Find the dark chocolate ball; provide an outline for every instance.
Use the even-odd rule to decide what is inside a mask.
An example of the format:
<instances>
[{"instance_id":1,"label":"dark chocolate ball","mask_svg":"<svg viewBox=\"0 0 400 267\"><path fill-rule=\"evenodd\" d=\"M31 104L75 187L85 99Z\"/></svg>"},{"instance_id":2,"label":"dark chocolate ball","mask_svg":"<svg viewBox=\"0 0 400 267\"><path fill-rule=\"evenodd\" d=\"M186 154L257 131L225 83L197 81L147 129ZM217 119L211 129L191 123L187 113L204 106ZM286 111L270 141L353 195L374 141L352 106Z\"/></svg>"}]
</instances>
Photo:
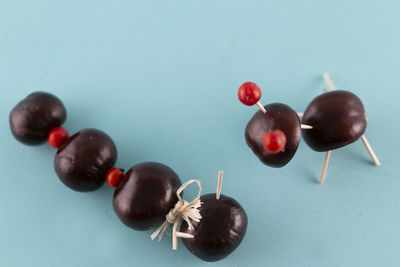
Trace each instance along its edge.
<instances>
[{"instance_id":1,"label":"dark chocolate ball","mask_svg":"<svg viewBox=\"0 0 400 267\"><path fill-rule=\"evenodd\" d=\"M154 162L146 162L134 166L127 172L124 179L117 187L114 193L113 202L113 206L114 210L122 222L126 225L136 230L145 230L162 223L169 212L175 205L178 200L176 192L182 184L178 176L172 169L165 165Z\"/></svg>"},{"instance_id":2,"label":"dark chocolate ball","mask_svg":"<svg viewBox=\"0 0 400 267\"><path fill-rule=\"evenodd\" d=\"M261 161L265 164L272 167L281 167L287 164L292 158L296 152L300 141L301 129L300 121L297 113L288 106L280 103L275 103L264 106L267 112L263 113L261 110L257 111L248 123L245 130L245 138L248 145ZM263 144L263 137L266 132L277 130L275 129L281 130L286 136L286 144L283 150L278 153L272 153L265 148Z\"/></svg>"},{"instance_id":3,"label":"dark chocolate ball","mask_svg":"<svg viewBox=\"0 0 400 267\"><path fill-rule=\"evenodd\" d=\"M94 191L103 185L108 171L113 167L117 159L117 150L115 145L111 138L108 135L101 131L96 129L83 129L73 135L59 147L54 160L54 168L61 181L67 186L74 190L82 192Z\"/></svg>"},{"instance_id":4,"label":"dark chocolate ball","mask_svg":"<svg viewBox=\"0 0 400 267\"><path fill-rule=\"evenodd\" d=\"M12 110L9 116L9 120L11 131L14 137L21 142L27 145L37 145L46 141L47 136L51 129L61 125L65 122L67 114L63 103L55 96L51 94L43 92L34 92L18 103Z\"/></svg>"},{"instance_id":5,"label":"dark chocolate ball","mask_svg":"<svg viewBox=\"0 0 400 267\"><path fill-rule=\"evenodd\" d=\"M189 251L202 260L211 262L220 260L226 257L238 247L245 235L247 227L247 216L245 211L237 201L224 195L220 195L220 199L216 200L216 194L208 194L201 196L202 205L200 211L202 218L199 222L192 221L194 229L189 230L189 225L183 220L180 231L194 235L194 238L182 238L182 241Z\"/></svg>"},{"instance_id":6,"label":"dark chocolate ball","mask_svg":"<svg viewBox=\"0 0 400 267\"><path fill-rule=\"evenodd\" d=\"M304 113L302 121L304 124L311 125L314 129L302 129L303 138L306 142L313 150L320 151L327 151L339 148L347 145L359 139L363 134L366 128L367 123L365 110L361 100L351 92L340 90L325 93L315 98L309 105Z\"/></svg>"}]
</instances>

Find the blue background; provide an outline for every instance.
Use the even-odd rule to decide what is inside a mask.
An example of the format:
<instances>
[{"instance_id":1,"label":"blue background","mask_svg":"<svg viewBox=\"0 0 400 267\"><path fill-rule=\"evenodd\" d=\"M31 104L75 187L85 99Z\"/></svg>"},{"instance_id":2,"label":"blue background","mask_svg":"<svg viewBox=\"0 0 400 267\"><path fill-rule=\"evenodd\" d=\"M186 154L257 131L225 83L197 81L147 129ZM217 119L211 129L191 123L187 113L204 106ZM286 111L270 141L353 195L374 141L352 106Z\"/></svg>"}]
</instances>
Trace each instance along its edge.
<instances>
[{"instance_id":1,"label":"blue background","mask_svg":"<svg viewBox=\"0 0 400 267\"><path fill-rule=\"evenodd\" d=\"M239 248L225 260L218 262L214 266L400 266L400 236L399 115L400 68L399 1L310 1L121 1L3 1L0 5L0 266L199 266L208 265L190 254L181 243L179 251L172 251L170 239L166 238L159 243L150 239L151 231L139 232L124 227L112 210L112 188L106 187L92 193L77 193L65 187L55 175L52 164L55 151L48 146L28 147L17 142L9 132L8 115L14 105L32 91L41 90L52 92L62 99L68 110L68 118L65 127L72 133L89 126L106 131L116 142L119 152L118 166L127 169L142 161L160 161L172 167L184 181L193 178L201 179L205 193L215 192L218 169L225 170L222 192L237 199L246 210L249 218L248 232ZM383 165L375 168L361 141L332 153L325 184L317 184L325 154L312 151L302 140L296 156L285 168L275 169L262 165L245 144L244 135L245 125L257 108L243 106L237 99L237 89L243 81L256 81L263 90L262 103L283 102L300 112L326 87L320 75L329 71L337 87L355 92L365 104L369 122L366 135ZM192 189L184 195L193 196Z\"/></svg>"}]
</instances>

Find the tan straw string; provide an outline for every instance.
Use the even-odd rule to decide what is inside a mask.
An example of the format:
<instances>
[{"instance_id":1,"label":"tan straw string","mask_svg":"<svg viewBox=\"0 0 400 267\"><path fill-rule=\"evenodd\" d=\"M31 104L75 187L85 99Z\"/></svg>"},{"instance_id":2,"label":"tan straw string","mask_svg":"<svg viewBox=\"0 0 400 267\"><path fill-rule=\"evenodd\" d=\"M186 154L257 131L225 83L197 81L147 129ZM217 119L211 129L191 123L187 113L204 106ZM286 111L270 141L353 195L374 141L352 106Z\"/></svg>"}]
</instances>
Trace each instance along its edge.
<instances>
[{"instance_id":1,"label":"tan straw string","mask_svg":"<svg viewBox=\"0 0 400 267\"><path fill-rule=\"evenodd\" d=\"M172 233L172 249L176 250L178 246L178 237L183 238L193 238L193 235L177 231L178 228L182 219L186 221L191 231L193 227L191 220L198 222L202 218L198 209L201 205L200 196L202 189L201 184L199 180L192 179L183 184L176 192L178 198L178 202L176 203L174 208L166 215L166 219L156 231L150 236L153 241L158 235L158 240L160 241L164 234L169 234L169 224L173 224ZM183 190L189 185L196 182L199 188L198 196L190 202L183 200L180 195Z\"/></svg>"}]
</instances>

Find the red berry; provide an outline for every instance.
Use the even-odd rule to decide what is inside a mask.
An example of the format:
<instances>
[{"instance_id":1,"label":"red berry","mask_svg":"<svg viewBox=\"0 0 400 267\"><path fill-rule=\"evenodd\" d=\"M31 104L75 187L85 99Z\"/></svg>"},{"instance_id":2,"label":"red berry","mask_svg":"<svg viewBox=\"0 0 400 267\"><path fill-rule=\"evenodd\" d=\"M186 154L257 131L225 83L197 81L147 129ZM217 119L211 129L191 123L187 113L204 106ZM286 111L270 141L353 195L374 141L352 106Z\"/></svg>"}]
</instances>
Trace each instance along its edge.
<instances>
[{"instance_id":1,"label":"red berry","mask_svg":"<svg viewBox=\"0 0 400 267\"><path fill-rule=\"evenodd\" d=\"M116 187L122 180L124 176L124 171L118 168L114 167L107 172L106 177L106 182L112 187Z\"/></svg>"},{"instance_id":2,"label":"red berry","mask_svg":"<svg viewBox=\"0 0 400 267\"><path fill-rule=\"evenodd\" d=\"M69 136L68 133L65 128L61 127L62 126L58 126L54 128L48 133L47 140L50 146L57 148L68 139Z\"/></svg>"},{"instance_id":3,"label":"red berry","mask_svg":"<svg viewBox=\"0 0 400 267\"><path fill-rule=\"evenodd\" d=\"M257 103L261 97L262 94L260 88L255 83L251 82L244 82L239 88L238 93L238 97L241 102L246 105L251 106Z\"/></svg>"},{"instance_id":4,"label":"red berry","mask_svg":"<svg viewBox=\"0 0 400 267\"><path fill-rule=\"evenodd\" d=\"M264 147L270 152L273 153L277 153L283 150L286 144L286 135L280 130L276 130L269 132L265 133L265 134L263 138L263 143Z\"/></svg>"}]
</instances>

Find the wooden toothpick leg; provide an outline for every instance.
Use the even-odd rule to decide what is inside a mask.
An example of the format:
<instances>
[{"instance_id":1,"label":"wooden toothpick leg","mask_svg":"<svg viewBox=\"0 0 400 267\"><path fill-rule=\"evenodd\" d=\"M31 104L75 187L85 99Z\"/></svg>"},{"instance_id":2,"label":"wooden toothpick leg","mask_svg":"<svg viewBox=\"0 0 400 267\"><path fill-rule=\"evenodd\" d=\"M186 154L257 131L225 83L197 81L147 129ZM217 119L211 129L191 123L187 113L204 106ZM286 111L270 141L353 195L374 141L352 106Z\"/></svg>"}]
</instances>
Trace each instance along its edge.
<instances>
[{"instance_id":1,"label":"wooden toothpick leg","mask_svg":"<svg viewBox=\"0 0 400 267\"><path fill-rule=\"evenodd\" d=\"M329 75L330 74L325 73L327 74L323 74L323 79L324 79L328 86L331 91L336 90L336 88L333 83Z\"/></svg>"},{"instance_id":2,"label":"wooden toothpick leg","mask_svg":"<svg viewBox=\"0 0 400 267\"><path fill-rule=\"evenodd\" d=\"M219 200L221 192L222 187L223 171L219 171L218 174L218 180L216 194L216 199Z\"/></svg>"},{"instance_id":3,"label":"wooden toothpick leg","mask_svg":"<svg viewBox=\"0 0 400 267\"><path fill-rule=\"evenodd\" d=\"M363 136L365 135L361 136L361 140L362 140L367 150L373 161L376 166L380 166L381 164L379 160L376 156L369 143L365 136Z\"/></svg>"},{"instance_id":4,"label":"wooden toothpick leg","mask_svg":"<svg viewBox=\"0 0 400 267\"><path fill-rule=\"evenodd\" d=\"M372 148L366 138L365 135L362 135L361 138L367 150L375 165L376 166L380 166L381 164L379 160L375 154ZM330 77L329 74L323 74L323 78L331 91L336 90L336 88L333 83L333 82Z\"/></svg>"},{"instance_id":5,"label":"wooden toothpick leg","mask_svg":"<svg viewBox=\"0 0 400 267\"><path fill-rule=\"evenodd\" d=\"M325 155L325 157L322 170L319 181L320 185L321 184L324 182L327 169L331 153L331 151L327 151Z\"/></svg>"}]
</instances>

